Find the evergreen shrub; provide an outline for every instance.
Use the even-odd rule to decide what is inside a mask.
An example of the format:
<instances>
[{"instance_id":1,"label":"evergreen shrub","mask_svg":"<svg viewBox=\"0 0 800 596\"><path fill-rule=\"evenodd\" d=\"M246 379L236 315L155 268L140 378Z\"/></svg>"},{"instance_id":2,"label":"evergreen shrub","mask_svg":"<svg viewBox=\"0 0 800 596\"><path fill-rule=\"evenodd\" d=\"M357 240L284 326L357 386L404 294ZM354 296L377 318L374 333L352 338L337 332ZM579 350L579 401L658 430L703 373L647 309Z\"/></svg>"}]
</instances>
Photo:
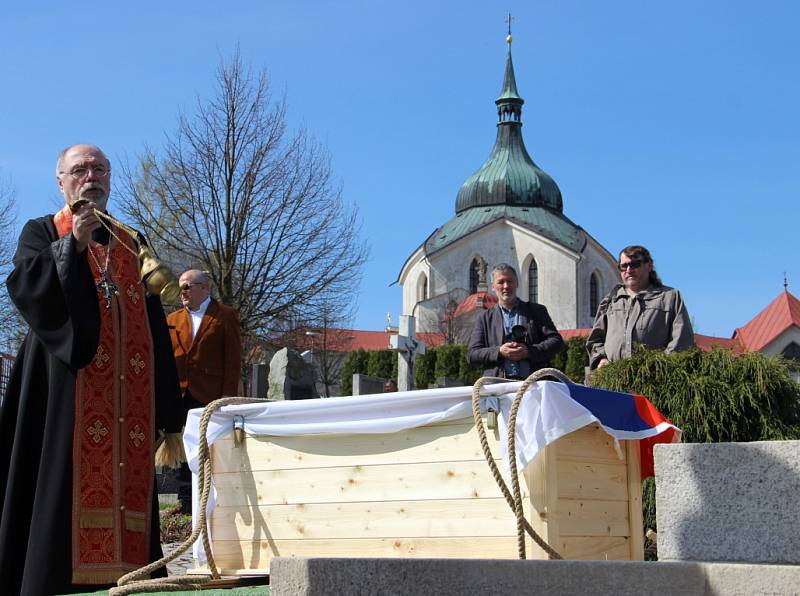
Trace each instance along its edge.
<instances>
[{"instance_id":1,"label":"evergreen shrub","mask_svg":"<svg viewBox=\"0 0 800 596\"><path fill-rule=\"evenodd\" d=\"M682 441L692 443L739 442L800 439L800 385L790 377L787 363L783 358L766 356L756 351L737 356L728 350L716 349L706 353L697 349L671 354L641 349L632 358L612 363L592 373L592 385L616 391L636 393L646 396L660 411L682 430ZM643 486L644 527L656 529L654 483L650 478Z\"/></svg>"},{"instance_id":2,"label":"evergreen shrub","mask_svg":"<svg viewBox=\"0 0 800 596\"><path fill-rule=\"evenodd\" d=\"M371 376L379 377L387 379L397 377L393 373L393 363L396 367L397 354L388 349L382 350L373 350L368 352L368 359L367 374Z\"/></svg>"},{"instance_id":3,"label":"evergreen shrub","mask_svg":"<svg viewBox=\"0 0 800 596\"><path fill-rule=\"evenodd\" d=\"M415 384L415 389L426 389L431 384L435 382L437 357L438 352L436 348L427 348L425 354L417 357L414 370Z\"/></svg>"},{"instance_id":4,"label":"evergreen shrub","mask_svg":"<svg viewBox=\"0 0 800 596\"><path fill-rule=\"evenodd\" d=\"M341 395L347 396L352 395L352 374L366 374L368 367L368 352L362 348L359 349L349 352L342 367L341 378Z\"/></svg>"},{"instance_id":5,"label":"evergreen shrub","mask_svg":"<svg viewBox=\"0 0 800 596\"><path fill-rule=\"evenodd\" d=\"M455 378L459 377L462 360L466 360L466 353L465 346L461 345L443 345L435 349L437 353L435 371L435 378L448 377Z\"/></svg>"}]
</instances>

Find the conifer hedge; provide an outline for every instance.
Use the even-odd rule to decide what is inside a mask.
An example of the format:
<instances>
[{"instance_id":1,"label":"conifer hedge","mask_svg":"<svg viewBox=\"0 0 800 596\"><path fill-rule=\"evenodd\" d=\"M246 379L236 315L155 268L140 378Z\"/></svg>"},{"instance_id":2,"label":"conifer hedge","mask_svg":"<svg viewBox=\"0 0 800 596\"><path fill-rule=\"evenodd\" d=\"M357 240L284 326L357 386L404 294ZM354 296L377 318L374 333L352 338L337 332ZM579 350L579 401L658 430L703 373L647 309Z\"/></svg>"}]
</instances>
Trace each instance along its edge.
<instances>
[{"instance_id":1,"label":"conifer hedge","mask_svg":"<svg viewBox=\"0 0 800 596\"><path fill-rule=\"evenodd\" d=\"M644 395L683 432L682 441L691 443L726 442L744 442L764 440L800 440L800 385L789 376L788 362L780 357L772 357L756 352L736 356L729 350L715 349L709 352L693 350L666 355L661 351L641 350L628 360L618 361L592 373L592 384L607 389ZM656 529L655 506L655 487L652 479L648 479L643 486L644 527Z\"/></svg>"},{"instance_id":2,"label":"conifer hedge","mask_svg":"<svg viewBox=\"0 0 800 596\"><path fill-rule=\"evenodd\" d=\"M586 350L586 337L572 337L566 341L566 349L555 356L551 362L551 366L560 370L577 383L583 383L585 379L585 369L589 364L588 354Z\"/></svg>"},{"instance_id":3,"label":"conifer hedge","mask_svg":"<svg viewBox=\"0 0 800 596\"><path fill-rule=\"evenodd\" d=\"M397 354L389 349L381 350L368 350L360 349L349 352L342 367L341 376L341 395L352 395L352 374L361 374L397 380Z\"/></svg>"}]
</instances>

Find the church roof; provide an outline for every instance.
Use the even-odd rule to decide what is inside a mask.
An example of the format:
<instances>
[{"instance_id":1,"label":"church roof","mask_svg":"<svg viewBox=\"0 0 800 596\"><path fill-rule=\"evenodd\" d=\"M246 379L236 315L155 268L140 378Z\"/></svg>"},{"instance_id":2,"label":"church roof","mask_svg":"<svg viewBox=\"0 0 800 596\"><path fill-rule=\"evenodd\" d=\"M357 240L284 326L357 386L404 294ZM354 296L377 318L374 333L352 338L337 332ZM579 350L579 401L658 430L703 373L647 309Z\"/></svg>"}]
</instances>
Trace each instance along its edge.
<instances>
[{"instance_id":1,"label":"church roof","mask_svg":"<svg viewBox=\"0 0 800 596\"><path fill-rule=\"evenodd\" d=\"M325 350L332 352L347 352L359 349L369 350L381 350L389 348L390 337L398 334L394 332L331 328L323 329L311 326L297 329L279 340L278 345L291 345L300 350L306 349L317 350L322 349L322 341L319 336L324 333L329 337ZM429 347L434 347L445 343L442 334L430 332L420 332L415 335ZM316 332L320 335L307 336L306 331Z\"/></svg>"},{"instance_id":2,"label":"church roof","mask_svg":"<svg viewBox=\"0 0 800 596\"><path fill-rule=\"evenodd\" d=\"M461 302L453 313L453 318L455 318L473 311L477 309L481 309L485 310L493 307L499 302L496 296L487 292L478 292L469 295Z\"/></svg>"},{"instance_id":3,"label":"church roof","mask_svg":"<svg viewBox=\"0 0 800 596\"><path fill-rule=\"evenodd\" d=\"M495 221L504 219L512 221L557 243L576 252L581 250L585 242L583 230L563 215L547 209L532 207L501 205L493 205L484 207L471 209L461 212L435 231L425 242L425 253L430 254L443 248L455 241Z\"/></svg>"},{"instance_id":4,"label":"church roof","mask_svg":"<svg viewBox=\"0 0 800 596\"><path fill-rule=\"evenodd\" d=\"M543 207L560 213L563 209L561 192L553 179L533 162L525 147L521 130L522 125L521 114L524 102L517 90L510 45L501 94L496 101L498 117L496 142L488 159L461 187L456 197L456 213L479 207L498 205Z\"/></svg>"},{"instance_id":5,"label":"church roof","mask_svg":"<svg viewBox=\"0 0 800 596\"><path fill-rule=\"evenodd\" d=\"M800 328L800 301L785 289L781 294L744 326L736 329L733 337L740 340L746 347L748 351L760 351L790 327L794 326Z\"/></svg>"}]
</instances>

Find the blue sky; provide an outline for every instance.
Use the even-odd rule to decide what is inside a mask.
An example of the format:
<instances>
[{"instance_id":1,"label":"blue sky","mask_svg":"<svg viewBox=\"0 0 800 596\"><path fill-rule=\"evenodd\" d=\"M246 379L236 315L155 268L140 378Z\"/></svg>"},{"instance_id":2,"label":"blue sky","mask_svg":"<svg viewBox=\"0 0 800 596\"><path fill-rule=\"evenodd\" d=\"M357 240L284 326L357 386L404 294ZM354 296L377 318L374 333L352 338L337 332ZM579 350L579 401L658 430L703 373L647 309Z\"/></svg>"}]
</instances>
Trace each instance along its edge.
<instances>
[{"instance_id":1,"label":"blue sky","mask_svg":"<svg viewBox=\"0 0 800 596\"><path fill-rule=\"evenodd\" d=\"M390 310L396 320L401 304L400 288L391 286L406 258L433 230L453 216L457 189L488 157L495 135L494 99L500 90L505 58L505 11L514 13L514 59L519 90L524 99L523 130L529 154L562 188L565 214L613 252L632 242L649 246L664 282L681 289L699 333L728 336L780 293L785 270L791 292L800 296L800 269L797 239L800 191L800 103L798 3L787 1L676 1L670 2L545 0L537 2L408 1L158 2L147 0L134 3L14 3L0 15L0 172L16 186L20 221L54 210L60 201L53 174L56 151L75 141L100 144L114 160L135 156L145 144L158 148L182 111L192 113L196 100L212 94L215 67L239 45L242 57L255 68L266 68L278 93L286 91L291 126L304 125L329 148L346 199L358 204L372 255L354 299L359 305L355 328L381 329Z\"/></svg>"}]
</instances>

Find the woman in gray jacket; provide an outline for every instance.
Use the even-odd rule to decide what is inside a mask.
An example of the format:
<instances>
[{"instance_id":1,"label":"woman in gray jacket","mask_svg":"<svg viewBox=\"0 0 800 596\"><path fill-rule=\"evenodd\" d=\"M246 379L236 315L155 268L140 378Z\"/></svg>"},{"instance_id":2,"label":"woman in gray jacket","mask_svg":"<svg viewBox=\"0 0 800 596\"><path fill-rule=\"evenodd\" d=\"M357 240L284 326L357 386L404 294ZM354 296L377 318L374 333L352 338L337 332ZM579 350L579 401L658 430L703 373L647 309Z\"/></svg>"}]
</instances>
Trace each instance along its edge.
<instances>
[{"instance_id":1,"label":"woman in gray jacket","mask_svg":"<svg viewBox=\"0 0 800 596\"><path fill-rule=\"evenodd\" d=\"M649 251L643 246L633 245L625 248L620 252L618 265L623 283L615 286L599 305L587 344L591 369L599 368L611 362L629 357L638 345L670 352L687 349L694 346L694 336L688 313L679 291L663 285L657 274Z\"/></svg>"}]
</instances>

